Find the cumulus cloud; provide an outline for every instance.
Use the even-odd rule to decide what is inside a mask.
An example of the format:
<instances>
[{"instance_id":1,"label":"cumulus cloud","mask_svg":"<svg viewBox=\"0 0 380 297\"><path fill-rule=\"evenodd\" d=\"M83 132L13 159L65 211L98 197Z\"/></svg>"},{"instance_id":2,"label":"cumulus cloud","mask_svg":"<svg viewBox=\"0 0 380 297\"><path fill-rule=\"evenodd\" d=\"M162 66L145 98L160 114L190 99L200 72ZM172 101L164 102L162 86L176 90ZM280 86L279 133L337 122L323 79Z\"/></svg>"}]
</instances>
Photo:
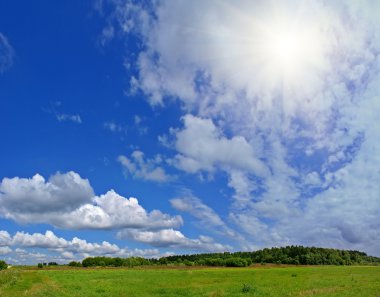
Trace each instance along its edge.
<instances>
[{"instance_id":1,"label":"cumulus cloud","mask_svg":"<svg viewBox=\"0 0 380 297\"><path fill-rule=\"evenodd\" d=\"M172 229L164 229L156 231L140 231L126 229L119 232L118 235L119 238L127 238L132 239L139 242L152 245L152 246L178 248L195 251L223 252L231 249L231 247L227 245L223 245L215 242L212 238L205 236L201 236L197 239L190 239L183 235L180 231Z\"/></svg>"},{"instance_id":2,"label":"cumulus cloud","mask_svg":"<svg viewBox=\"0 0 380 297\"><path fill-rule=\"evenodd\" d=\"M37 262L46 262L55 261L59 263L66 263L72 260L81 260L86 257L99 255L106 256L130 257L134 256L147 257L159 257L162 253L157 249L129 249L126 247L122 248L114 244L104 241L100 243L91 242L75 237L70 240L60 237L48 230L44 233L35 233L17 232L12 237L5 231L0 231L0 234L7 234L7 245L0 247L0 255L4 256L8 263L23 264L34 264Z\"/></svg>"},{"instance_id":3,"label":"cumulus cloud","mask_svg":"<svg viewBox=\"0 0 380 297\"><path fill-rule=\"evenodd\" d=\"M0 211L6 218L10 218L20 222L24 222L33 221L28 218L28 215L33 215L37 217L40 214L55 212L68 212L78 208L85 203L89 203L94 195L93 190L88 180L82 178L76 173L71 171L67 173L57 173L46 180L41 175L37 174L31 178L4 178L0 185Z\"/></svg>"},{"instance_id":4,"label":"cumulus cloud","mask_svg":"<svg viewBox=\"0 0 380 297\"><path fill-rule=\"evenodd\" d=\"M86 257L101 255L103 256L124 257L128 257L139 256L137 257L155 258L172 254L169 252L163 252L157 248L144 249L123 247L104 241L100 243L91 242L75 237L70 240L60 237L48 230L44 233L36 233L16 232L10 239L7 245L0 247L0 255L4 255L6 260L10 263L23 264L27 263L46 262L55 261L61 263L66 263L72 260L81 260ZM201 236L197 239L190 239L186 237L179 231L171 229L167 229L156 231L145 231L141 232L132 229L120 231L119 238L127 238L156 247L163 248L178 248L195 251L225 251L230 250L229 246L216 243L211 237ZM7 231L0 231L1 234Z\"/></svg>"},{"instance_id":5,"label":"cumulus cloud","mask_svg":"<svg viewBox=\"0 0 380 297\"><path fill-rule=\"evenodd\" d=\"M126 173L131 175L135 178L141 179L149 181L162 182L166 182L174 179L174 177L167 174L164 169L161 165L163 161L159 155L152 159L148 159L144 158L144 152L136 150L131 154L130 158L122 155L118 157L118 160L125 170Z\"/></svg>"},{"instance_id":6,"label":"cumulus cloud","mask_svg":"<svg viewBox=\"0 0 380 297\"><path fill-rule=\"evenodd\" d=\"M276 245L287 242L325 245L330 243L343 247L360 247L378 254L378 221L373 213L380 211L378 195L379 174L378 169L380 165L378 139L380 123L378 106L379 82L379 4L372 1L322 1L300 0L273 4L267 1L242 1L231 3L227 1L161 1L142 6L136 1L116 1L116 19L125 35L135 34L143 45L136 59L129 62L135 66L134 87L146 94L151 104L164 106L168 100L179 100L187 114L183 118L184 128L171 130L174 137L173 147L176 152L171 164L184 171L194 173L201 171L214 172L220 169L227 173L228 185L234 189L234 201L230 208L230 219L237 227L252 237L255 244ZM316 52L311 51L312 60L300 61L292 69L283 69L284 65L275 65L256 50L266 37L261 28L270 34L275 24L289 25L295 23L295 30L301 34L309 32L314 38Z\"/></svg>"},{"instance_id":7,"label":"cumulus cloud","mask_svg":"<svg viewBox=\"0 0 380 297\"><path fill-rule=\"evenodd\" d=\"M8 254L12 252L12 249L8 248L10 247L5 246L4 247L0 247L0 255L4 255Z\"/></svg>"},{"instance_id":8,"label":"cumulus cloud","mask_svg":"<svg viewBox=\"0 0 380 297\"><path fill-rule=\"evenodd\" d=\"M13 62L14 51L7 38L0 32L0 74L5 72L7 70L12 66Z\"/></svg>"},{"instance_id":9,"label":"cumulus cloud","mask_svg":"<svg viewBox=\"0 0 380 297\"><path fill-rule=\"evenodd\" d=\"M58 238L52 231L46 231L45 234L38 233L30 234L22 232L17 232L12 239L12 244L25 247L33 247L54 248L62 248L67 246L68 244L66 240L62 238Z\"/></svg>"},{"instance_id":10,"label":"cumulus cloud","mask_svg":"<svg viewBox=\"0 0 380 297\"><path fill-rule=\"evenodd\" d=\"M122 228L152 229L156 229L172 227L179 227L184 223L180 216L172 216L165 214L158 210L154 210L148 213L139 203L137 199L132 197L127 199L119 195L115 192L111 190L105 194L94 198L94 204L88 204L84 205L73 212L64 214L61 220L59 220L58 224L70 229L73 228L103 229Z\"/></svg>"},{"instance_id":11,"label":"cumulus cloud","mask_svg":"<svg viewBox=\"0 0 380 297\"><path fill-rule=\"evenodd\" d=\"M220 244L208 237L201 236L197 239L189 239L179 231L173 229L181 226L184 222L180 216L171 216L158 210L147 211L140 205L138 200L132 197L128 199L111 190L105 194L96 197L88 180L73 172L55 174L47 180L38 174L31 178L4 178L0 185L0 205L1 215L20 223L43 223L66 229L119 229L118 236L157 247L174 248L181 248L192 250L222 251L231 248ZM85 240L75 237L71 241L57 236L51 231L30 234L23 232L17 232L13 237L6 231L0 231L0 246L3 253L11 253L10 247L25 248L38 248L61 253L62 259L74 259L79 253L83 256L95 254L102 255L118 255L122 256L135 255L158 255L157 250L134 250L122 249L115 245L108 242L96 243L90 243ZM225 226L220 218L209 208L199 201L193 200L198 203L193 213L201 212L208 215L207 221L218 226ZM191 201L182 200L182 208L179 200L173 202L177 207L185 210L184 202L191 203ZM23 258L30 259L31 255L28 251ZM40 259L45 259L42 254Z\"/></svg>"},{"instance_id":12,"label":"cumulus cloud","mask_svg":"<svg viewBox=\"0 0 380 297\"><path fill-rule=\"evenodd\" d=\"M183 130L173 131L175 138L175 147L178 152L173 161L176 167L192 173L202 170L209 171L214 171L216 167L224 169L231 169L236 168L262 176L268 175L269 171L261 160L258 159L253 147L247 141L243 136L235 136L229 139L223 135L210 119L204 119L188 114L183 117L184 126Z\"/></svg>"},{"instance_id":13,"label":"cumulus cloud","mask_svg":"<svg viewBox=\"0 0 380 297\"><path fill-rule=\"evenodd\" d=\"M39 233L35 233L31 234L23 232L18 232L13 236L12 240L9 245L24 248L39 248L46 249L54 251L78 254L78 253L83 254L85 253L101 255L106 254L115 254L121 250L117 245L104 241L101 243L90 243L85 240L75 237L71 240L67 240L61 237L56 236L53 232L48 230L45 234ZM26 251L21 249L17 252L24 252Z\"/></svg>"},{"instance_id":14,"label":"cumulus cloud","mask_svg":"<svg viewBox=\"0 0 380 297\"><path fill-rule=\"evenodd\" d=\"M6 231L0 231L0 247L9 245L11 241L11 237L9 233Z\"/></svg>"},{"instance_id":15,"label":"cumulus cloud","mask_svg":"<svg viewBox=\"0 0 380 297\"><path fill-rule=\"evenodd\" d=\"M75 172L58 173L50 177L48 181L38 174L30 179L22 178L4 178L0 185L0 214L4 217L22 223L47 223L61 228L72 229L102 229L125 228L167 228L180 226L183 222L180 216L173 217L156 210L148 212L141 206L136 198L125 198L112 190L103 195L95 196L92 188L88 180L82 178Z\"/></svg>"}]
</instances>

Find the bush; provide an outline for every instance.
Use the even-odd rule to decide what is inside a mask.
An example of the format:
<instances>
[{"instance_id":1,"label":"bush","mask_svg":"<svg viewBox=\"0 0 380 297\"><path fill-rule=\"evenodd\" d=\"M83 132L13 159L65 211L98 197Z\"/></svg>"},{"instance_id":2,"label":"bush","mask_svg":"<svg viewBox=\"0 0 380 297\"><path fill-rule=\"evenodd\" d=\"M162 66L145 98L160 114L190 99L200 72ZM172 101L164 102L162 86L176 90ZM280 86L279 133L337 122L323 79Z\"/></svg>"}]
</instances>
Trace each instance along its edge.
<instances>
[{"instance_id":1,"label":"bush","mask_svg":"<svg viewBox=\"0 0 380 297\"><path fill-rule=\"evenodd\" d=\"M241 258L230 258L225 261L227 267L246 267L248 264L246 260Z\"/></svg>"},{"instance_id":2,"label":"bush","mask_svg":"<svg viewBox=\"0 0 380 297\"><path fill-rule=\"evenodd\" d=\"M185 260L184 263L186 266L193 266L194 264L194 262L187 260Z\"/></svg>"},{"instance_id":3,"label":"bush","mask_svg":"<svg viewBox=\"0 0 380 297\"><path fill-rule=\"evenodd\" d=\"M105 261L99 261L98 265L99 263L99 266L103 267L107 266L106 265Z\"/></svg>"},{"instance_id":4,"label":"bush","mask_svg":"<svg viewBox=\"0 0 380 297\"><path fill-rule=\"evenodd\" d=\"M42 263L38 263L37 267L41 269L43 268L43 264Z\"/></svg>"},{"instance_id":5,"label":"bush","mask_svg":"<svg viewBox=\"0 0 380 297\"><path fill-rule=\"evenodd\" d=\"M82 265L80 262L72 261L68 264L68 266L73 267L81 267Z\"/></svg>"},{"instance_id":6,"label":"bush","mask_svg":"<svg viewBox=\"0 0 380 297\"><path fill-rule=\"evenodd\" d=\"M0 270L8 269L7 268L8 266L5 261L0 261Z\"/></svg>"}]
</instances>

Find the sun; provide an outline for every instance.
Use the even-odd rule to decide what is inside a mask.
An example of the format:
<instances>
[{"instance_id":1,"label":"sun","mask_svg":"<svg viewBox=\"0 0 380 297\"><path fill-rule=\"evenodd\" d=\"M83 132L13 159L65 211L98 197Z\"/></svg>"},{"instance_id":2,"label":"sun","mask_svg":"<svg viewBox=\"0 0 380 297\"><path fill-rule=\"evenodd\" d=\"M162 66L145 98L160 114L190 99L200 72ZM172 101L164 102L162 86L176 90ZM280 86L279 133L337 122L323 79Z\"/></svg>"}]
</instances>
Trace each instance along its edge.
<instances>
[{"instance_id":1,"label":"sun","mask_svg":"<svg viewBox=\"0 0 380 297\"><path fill-rule=\"evenodd\" d=\"M255 22L251 30L251 61L259 75L262 85L271 87L280 85L282 88L299 92L300 88L312 80L311 76L315 75L326 65L325 54L325 41L323 35L317 26L305 20L297 19L288 16L274 18L259 22Z\"/></svg>"},{"instance_id":2,"label":"sun","mask_svg":"<svg viewBox=\"0 0 380 297\"><path fill-rule=\"evenodd\" d=\"M269 40L268 45L269 55L273 56L276 61L282 65L291 67L291 65L297 62L297 58L302 52L301 48L301 43L295 34L289 34L285 32L274 36Z\"/></svg>"},{"instance_id":3,"label":"sun","mask_svg":"<svg viewBox=\"0 0 380 297\"><path fill-rule=\"evenodd\" d=\"M272 24L267 26L261 37L261 41L262 52L261 50L262 59L266 61L268 70L275 75L280 75L285 76L288 80L300 78L308 71L312 71L311 68L316 67L321 61L323 50L321 46L319 35L312 27L307 27L295 24L289 20L284 20L281 22Z\"/></svg>"}]
</instances>

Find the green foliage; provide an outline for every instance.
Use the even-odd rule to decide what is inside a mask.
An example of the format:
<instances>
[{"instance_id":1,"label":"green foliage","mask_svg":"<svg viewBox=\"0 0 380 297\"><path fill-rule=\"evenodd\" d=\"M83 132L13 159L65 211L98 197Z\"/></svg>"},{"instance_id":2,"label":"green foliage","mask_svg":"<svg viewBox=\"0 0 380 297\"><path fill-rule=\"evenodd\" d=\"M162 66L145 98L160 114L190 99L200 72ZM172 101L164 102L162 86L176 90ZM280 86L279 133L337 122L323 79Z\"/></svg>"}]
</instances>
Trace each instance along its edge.
<instances>
[{"instance_id":1,"label":"green foliage","mask_svg":"<svg viewBox=\"0 0 380 297\"><path fill-rule=\"evenodd\" d=\"M230 267L246 267L248 265L246 259L235 257L231 258L226 259L225 264L225 266Z\"/></svg>"},{"instance_id":2,"label":"green foliage","mask_svg":"<svg viewBox=\"0 0 380 297\"><path fill-rule=\"evenodd\" d=\"M188 255L178 255L161 258L158 262L167 264L178 263L183 263L187 260L192 262L196 265L205 266L216 266L243 267L251 265L253 263L260 263L264 265L267 263L280 264L303 265L342 265L365 264L380 264L380 258L368 256L364 252L332 249L311 247L295 246L287 246L285 247L265 249L251 252L219 253Z\"/></svg>"},{"instance_id":3,"label":"green foliage","mask_svg":"<svg viewBox=\"0 0 380 297\"><path fill-rule=\"evenodd\" d=\"M82 264L80 262L72 261L68 264L68 266L73 267L82 267Z\"/></svg>"},{"instance_id":4,"label":"green foliage","mask_svg":"<svg viewBox=\"0 0 380 297\"><path fill-rule=\"evenodd\" d=\"M159 260L155 259L147 259L139 257L121 258L99 257L88 257L82 261L82 266L85 267L123 267L121 266L127 267L144 266L157 264Z\"/></svg>"},{"instance_id":5,"label":"green foliage","mask_svg":"<svg viewBox=\"0 0 380 297\"><path fill-rule=\"evenodd\" d=\"M5 261L0 260L0 270L2 270L7 269L8 265L7 264Z\"/></svg>"},{"instance_id":6,"label":"green foliage","mask_svg":"<svg viewBox=\"0 0 380 297\"><path fill-rule=\"evenodd\" d=\"M37 267L41 269L42 269L44 265L42 264L44 263L38 263Z\"/></svg>"},{"instance_id":7,"label":"green foliage","mask_svg":"<svg viewBox=\"0 0 380 297\"><path fill-rule=\"evenodd\" d=\"M158 259L145 259L140 257L120 258L98 257L90 257L83 260L82 267L127 267L161 265L185 266L238 267L244 267L249 266L253 263L260 263L264 265L267 263L279 264L306 265L337 265L368 264L380 264L380 258L372 257L368 256L363 252L300 246L289 246L285 247L266 249L250 252L220 253L177 255L165 257ZM71 262L68 266L80 266L75 262Z\"/></svg>"}]
</instances>

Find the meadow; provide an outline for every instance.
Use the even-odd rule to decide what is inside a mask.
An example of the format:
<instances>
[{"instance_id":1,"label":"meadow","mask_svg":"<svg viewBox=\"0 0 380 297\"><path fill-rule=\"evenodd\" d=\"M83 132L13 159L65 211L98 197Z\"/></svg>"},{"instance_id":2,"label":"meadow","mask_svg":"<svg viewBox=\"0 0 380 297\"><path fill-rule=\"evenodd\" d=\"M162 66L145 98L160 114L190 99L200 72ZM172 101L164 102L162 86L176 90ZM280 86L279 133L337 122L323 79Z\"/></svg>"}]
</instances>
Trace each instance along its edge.
<instances>
[{"instance_id":1,"label":"meadow","mask_svg":"<svg viewBox=\"0 0 380 297\"><path fill-rule=\"evenodd\" d=\"M39 269L15 268L0 272L0 297L34 296L39 297L58 297L62 296L71 297L90 297L94 296L117 297L163 296L168 297L189 296L254 296L258 297L325 296L380 297L380 267L362 266L320 266L298 267L282 267L256 266L244 268L144 268L69 268L65 267Z\"/></svg>"}]
</instances>

